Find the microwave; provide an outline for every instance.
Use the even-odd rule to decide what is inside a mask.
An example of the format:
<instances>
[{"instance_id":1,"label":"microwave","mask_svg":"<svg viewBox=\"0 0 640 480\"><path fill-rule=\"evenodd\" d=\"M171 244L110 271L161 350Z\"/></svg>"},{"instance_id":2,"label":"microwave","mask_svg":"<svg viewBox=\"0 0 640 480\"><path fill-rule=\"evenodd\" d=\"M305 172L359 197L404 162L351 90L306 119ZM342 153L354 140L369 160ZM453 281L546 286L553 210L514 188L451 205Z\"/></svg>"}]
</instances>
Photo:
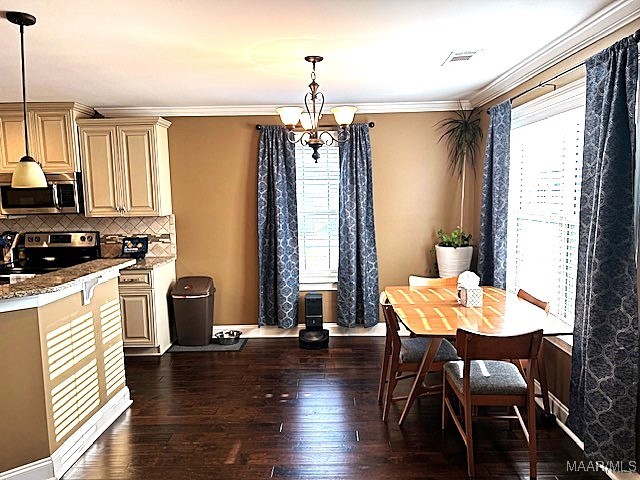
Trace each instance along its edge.
<instances>
[{"instance_id":1,"label":"microwave","mask_svg":"<svg viewBox=\"0 0 640 480\"><path fill-rule=\"evenodd\" d=\"M11 174L0 174L0 213L4 215L49 214L59 214L80 213L84 212L81 175L78 171L74 173L45 173L48 186L43 188L11 188Z\"/></svg>"}]
</instances>

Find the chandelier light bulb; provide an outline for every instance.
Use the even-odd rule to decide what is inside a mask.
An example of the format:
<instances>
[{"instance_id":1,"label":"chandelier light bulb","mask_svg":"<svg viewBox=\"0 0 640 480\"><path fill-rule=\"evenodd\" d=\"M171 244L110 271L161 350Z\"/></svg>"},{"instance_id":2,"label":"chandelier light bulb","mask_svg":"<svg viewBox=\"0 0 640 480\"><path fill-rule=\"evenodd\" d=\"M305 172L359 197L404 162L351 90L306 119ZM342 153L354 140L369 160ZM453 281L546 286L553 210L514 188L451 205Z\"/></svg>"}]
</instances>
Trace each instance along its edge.
<instances>
[{"instance_id":1,"label":"chandelier light bulb","mask_svg":"<svg viewBox=\"0 0 640 480\"><path fill-rule=\"evenodd\" d=\"M341 126L345 126L349 125L353 122L354 116L357 111L357 108L353 106L338 106L331 109L331 112L334 116L336 123Z\"/></svg>"},{"instance_id":2,"label":"chandelier light bulb","mask_svg":"<svg viewBox=\"0 0 640 480\"><path fill-rule=\"evenodd\" d=\"M277 113L278 113L283 124L289 128L293 128L298 124L301 114L303 110L301 107L291 106L284 106L276 109Z\"/></svg>"}]
</instances>

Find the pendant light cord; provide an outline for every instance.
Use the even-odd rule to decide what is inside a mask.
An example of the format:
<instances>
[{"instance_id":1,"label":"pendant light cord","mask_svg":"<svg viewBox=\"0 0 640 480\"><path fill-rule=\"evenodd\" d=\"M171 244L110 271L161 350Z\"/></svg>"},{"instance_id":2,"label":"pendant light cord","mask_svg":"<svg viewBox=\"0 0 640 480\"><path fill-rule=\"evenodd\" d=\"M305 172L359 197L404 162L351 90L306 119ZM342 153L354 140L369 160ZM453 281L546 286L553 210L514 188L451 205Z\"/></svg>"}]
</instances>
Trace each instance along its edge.
<instances>
[{"instance_id":1,"label":"pendant light cord","mask_svg":"<svg viewBox=\"0 0 640 480\"><path fill-rule=\"evenodd\" d=\"M26 156L30 157L29 141L28 134L27 115L26 92L25 69L25 63L24 40L24 25L20 24L21 46L21 63L22 85L23 107L24 130L25 142Z\"/></svg>"}]
</instances>

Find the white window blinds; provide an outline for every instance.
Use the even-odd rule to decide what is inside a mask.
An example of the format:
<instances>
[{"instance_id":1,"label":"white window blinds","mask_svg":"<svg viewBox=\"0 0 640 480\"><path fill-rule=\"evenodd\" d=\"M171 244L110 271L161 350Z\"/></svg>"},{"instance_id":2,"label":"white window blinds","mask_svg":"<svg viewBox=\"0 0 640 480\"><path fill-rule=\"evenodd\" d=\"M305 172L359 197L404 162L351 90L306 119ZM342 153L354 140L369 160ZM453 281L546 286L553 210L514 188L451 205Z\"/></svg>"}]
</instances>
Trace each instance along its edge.
<instances>
[{"instance_id":1,"label":"white window blinds","mask_svg":"<svg viewBox=\"0 0 640 480\"><path fill-rule=\"evenodd\" d=\"M521 288L539 298L550 302L551 313L573 325L577 266L584 115L584 100L577 102L563 102L557 93L550 96L550 101L556 100L552 106L538 99L538 112L543 111L548 115L534 115L530 107L526 114L531 123L524 122L525 115L518 117L514 110L514 127L511 132L511 145L508 230L507 289L514 292Z\"/></svg>"},{"instance_id":2,"label":"white window blinds","mask_svg":"<svg viewBox=\"0 0 640 480\"><path fill-rule=\"evenodd\" d=\"M337 145L325 146L320 149L320 158L316 164L312 156L312 149L296 143L295 148L297 183L298 234L300 258L300 283L337 282L338 258L339 149Z\"/></svg>"}]
</instances>

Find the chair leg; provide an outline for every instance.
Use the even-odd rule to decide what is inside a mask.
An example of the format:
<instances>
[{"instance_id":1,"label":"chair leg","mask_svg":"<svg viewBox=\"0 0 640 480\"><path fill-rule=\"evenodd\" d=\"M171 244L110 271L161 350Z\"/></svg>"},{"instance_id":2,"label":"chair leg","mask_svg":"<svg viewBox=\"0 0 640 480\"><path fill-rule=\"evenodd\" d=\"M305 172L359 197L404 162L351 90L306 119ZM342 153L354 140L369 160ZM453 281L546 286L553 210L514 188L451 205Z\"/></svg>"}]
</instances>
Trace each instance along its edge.
<instances>
[{"instance_id":1,"label":"chair leg","mask_svg":"<svg viewBox=\"0 0 640 480\"><path fill-rule=\"evenodd\" d=\"M545 342L543 341L540 346L539 354L539 358L537 362L537 367L538 379L540 384L544 408L545 414L551 414L548 386L547 379L545 364L543 356L543 349L542 344Z\"/></svg>"},{"instance_id":2,"label":"chair leg","mask_svg":"<svg viewBox=\"0 0 640 480\"><path fill-rule=\"evenodd\" d=\"M382 404L386 386L388 382L388 373L389 359L391 347L389 338L387 335L385 342L385 348L383 356L380 376L380 380L378 394L378 404Z\"/></svg>"},{"instance_id":3,"label":"chair leg","mask_svg":"<svg viewBox=\"0 0 640 480\"><path fill-rule=\"evenodd\" d=\"M530 466L530 478L534 480L537 478L537 447L536 414L536 409L535 398L532 392L528 397L527 403L528 403L527 411L528 421L529 446Z\"/></svg>"},{"instance_id":4,"label":"chair leg","mask_svg":"<svg viewBox=\"0 0 640 480\"><path fill-rule=\"evenodd\" d=\"M464 425L465 435L467 438L467 471L469 474L469 478L473 478L475 474L475 466L473 456L473 419L471 415L471 405L465 405L464 412Z\"/></svg>"},{"instance_id":5,"label":"chair leg","mask_svg":"<svg viewBox=\"0 0 640 480\"><path fill-rule=\"evenodd\" d=\"M397 374L398 366L399 362L396 356L392 356L391 361L388 367L388 379L384 401L382 419L385 423L386 422L390 405L392 401L394 391L397 384Z\"/></svg>"},{"instance_id":6,"label":"chair leg","mask_svg":"<svg viewBox=\"0 0 640 480\"><path fill-rule=\"evenodd\" d=\"M447 421L447 408L446 404L447 394L447 385L446 374L443 370L442 375L442 382L443 380L442 389L442 411L441 428L443 432L446 429Z\"/></svg>"}]
</instances>

